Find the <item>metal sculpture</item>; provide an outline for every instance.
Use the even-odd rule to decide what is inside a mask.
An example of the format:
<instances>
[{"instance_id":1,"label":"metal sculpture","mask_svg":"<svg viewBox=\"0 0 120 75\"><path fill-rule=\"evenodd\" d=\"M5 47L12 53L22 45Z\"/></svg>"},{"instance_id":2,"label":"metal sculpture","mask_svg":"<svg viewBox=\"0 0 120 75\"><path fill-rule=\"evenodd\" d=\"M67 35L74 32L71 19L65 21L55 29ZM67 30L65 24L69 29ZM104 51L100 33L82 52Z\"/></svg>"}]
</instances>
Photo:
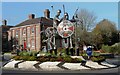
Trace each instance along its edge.
<instances>
[{"instance_id":1,"label":"metal sculpture","mask_svg":"<svg viewBox=\"0 0 120 75\"><path fill-rule=\"evenodd\" d=\"M50 50L54 49L55 51L56 47L56 43L55 45L56 38L55 40L55 35L58 34L62 37L64 45L64 47L68 48L69 46L69 42L70 44L70 48L74 48L72 46L72 38L71 37L74 32L74 27L73 23L68 20L69 18L68 14L69 13L65 12L65 8L64 11L64 17L61 19L59 19L60 14L61 12L61 10L58 10L57 12L57 16L56 14L53 20L53 27L49 27L45 30L44 31L45 34L47 38L48 39L42 41L47 43L47 47L49 51ZM52 7L53 9L53 6ZM64 5L63 7L64 8ZM66 41L68 42L65 42Z\"/></svg>"},{"instance_id":2,"label":"metal sculpture","mask_svg":"<svg viewBox=\"0 0 120 75\"><path fill-rule=\"evenodd\" d=\"M51 46L55 46L53 39L54 35L53 37L54 33L53 29L55 29L53 27L49 27L45 30L45 34L47 38L48 39L42 41L47 43L47 46L48 50L52 50L54 48Z\"/></svg>"},{"instance_id":3,"label":"metal sculpture","mask_svg":"<svg viewBox=\"0 0 120 75\"><path fill-rule=\"evenodd\" d=\"M67 20L63 20L58 26L57 28L58 34L63 38L67 38L69 37L73 34L74 30L74 26L72 22L71 24L71 22Z\"/></svg>"}]
</instances>

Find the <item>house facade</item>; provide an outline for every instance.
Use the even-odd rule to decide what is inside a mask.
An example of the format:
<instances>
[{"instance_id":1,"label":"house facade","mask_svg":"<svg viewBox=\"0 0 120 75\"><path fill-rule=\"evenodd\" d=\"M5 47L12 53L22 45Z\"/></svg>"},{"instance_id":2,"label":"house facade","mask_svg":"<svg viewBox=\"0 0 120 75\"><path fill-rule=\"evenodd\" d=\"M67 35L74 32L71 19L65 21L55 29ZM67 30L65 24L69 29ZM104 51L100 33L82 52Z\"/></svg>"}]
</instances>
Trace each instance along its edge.
<instances>
[{"instance_id":1,"label":"house facade","mask_svg":"<svg viewBox=\"0 0 120 75\"><path fill-rule=\"evenodd\" d=\"M44 17L35 18L35 15L33 14L28 15L28 19L22 22L14 27L10 28L10 30L8 32L9 35L8 38L9 41L12 40L11 45L12 46L11 51L15 46L17 47L25 49L36 50L38 51L41 50L42 46L42 39L41 32L42 30L47 28L48 27L52 27L53 23L53 21L50 17L50 11L47 9L45 9L44 13Z\"/></svg>"}]
</instances>

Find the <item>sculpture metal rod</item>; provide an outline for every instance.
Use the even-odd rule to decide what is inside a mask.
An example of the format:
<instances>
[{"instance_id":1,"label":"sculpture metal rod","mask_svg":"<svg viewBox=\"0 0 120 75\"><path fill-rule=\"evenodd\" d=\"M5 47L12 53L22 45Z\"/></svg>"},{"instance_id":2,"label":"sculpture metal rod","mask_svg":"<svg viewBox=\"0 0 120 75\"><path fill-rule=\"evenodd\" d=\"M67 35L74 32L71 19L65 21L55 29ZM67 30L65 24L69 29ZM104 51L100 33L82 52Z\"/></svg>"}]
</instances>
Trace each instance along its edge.
<instances>
[{"instance_id":1,"label":"sculpture metal rod","mask_svg":"<svg viewBox=\"0 0 120 75\"><path fill-rule=\"evenodd\" d=\"M70 48L73 48L72 44L72 40L70 35Z\"/></svg>"},{"instance_id":2,"label":"sculpture metal rod","mask_svg":"<svg viewBox=\"0 0 120 75\"><path fill-rule=\"evenodd\" d=\"M65 15L65 7L63 3L63 9Z\"/></svg>"},{"instance_id":3,"label":"sculpture metal rod","mask_svg":"<svg viewBox=\"0 0 120 75\"><path fill-rule=\"evenodd\" d=\"M53 44L54 48L55 49L56 49L55 42L55 28L54 17L53 19L53 42L54 46ZM52 6L52 11L54 14L54 9L52 5L51 8Z\"/></svg>"}]
</instances>

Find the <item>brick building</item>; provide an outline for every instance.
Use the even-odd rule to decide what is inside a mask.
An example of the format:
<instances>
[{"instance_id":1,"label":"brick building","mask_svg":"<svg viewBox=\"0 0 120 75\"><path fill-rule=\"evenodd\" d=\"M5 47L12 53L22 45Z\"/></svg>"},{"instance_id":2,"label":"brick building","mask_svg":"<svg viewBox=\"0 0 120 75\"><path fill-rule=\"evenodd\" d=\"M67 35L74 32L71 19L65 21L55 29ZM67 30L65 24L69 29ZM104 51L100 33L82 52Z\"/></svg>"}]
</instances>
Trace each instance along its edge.
<instances>
[{"instance_id":1,"label":"brick building","mask_svg":"<svg viewBox=\"0 0 120 75\"><path fill-rule=\"evenodd\" d=\"M33 14L28 15L28 19L22 22L14 27L10 28L10 30L8 32L9 36L8 39L9 41L12 40L11 45L12 47L17 46L23 46L23 48L29 48L31 50L35 50L39 51L41 49L42 45L41 46L42 41L41 37L42 39L42 37L40 33L43 29L43 25L46 30L47 27L51 27L53 25L53 21L51 17L50 19L50 12L47 8L44 12L44 17L35 18L35 15ZM11 49L12 51L12 48Z\"/></svg>"}]
</instances>

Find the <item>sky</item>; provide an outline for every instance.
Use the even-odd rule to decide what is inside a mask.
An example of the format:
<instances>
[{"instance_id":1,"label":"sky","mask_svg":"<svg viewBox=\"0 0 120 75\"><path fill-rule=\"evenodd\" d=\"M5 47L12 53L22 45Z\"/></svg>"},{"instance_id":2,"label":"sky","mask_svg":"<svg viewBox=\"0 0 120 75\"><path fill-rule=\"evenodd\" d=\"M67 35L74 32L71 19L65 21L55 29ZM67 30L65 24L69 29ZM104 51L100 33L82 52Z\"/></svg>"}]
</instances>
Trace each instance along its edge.
<instances>
[{"instance_id":1,"label":"sky","mask_svg":"<svg viewBox=\"0 0 120 75\"><path fill-rule=\"evenodd\" d=\"M18 24L28 19L28 15L33 13L34 15L35 13L35 17L40 17L44 16L43 10L44 11L45 9L49 9L51 13L51 17L54 17L56 13L57 10L60 9L61 9L62 12L60 18L64 17L63 16L63 3L65 7L65 11L69 13L70 19L71 19L76 9L79 7L79 8L78 12L79 11L82 9L86 9L90 12L93 12L97 17L96 22L99 22L104 19L107 19L115 23L116 23L116 27L118 28L118 2L2 2L2 8L1 7L0 9L2 9L2 12L1 11L0 13L2 13L2 19L2 20L6 19L8 21L8 25L13 25L13 26ZM51 6L55 7L54 8L54 10L52 10ZM0 26L2 24L1 22Z\"/></svg>"}]
</instances>

